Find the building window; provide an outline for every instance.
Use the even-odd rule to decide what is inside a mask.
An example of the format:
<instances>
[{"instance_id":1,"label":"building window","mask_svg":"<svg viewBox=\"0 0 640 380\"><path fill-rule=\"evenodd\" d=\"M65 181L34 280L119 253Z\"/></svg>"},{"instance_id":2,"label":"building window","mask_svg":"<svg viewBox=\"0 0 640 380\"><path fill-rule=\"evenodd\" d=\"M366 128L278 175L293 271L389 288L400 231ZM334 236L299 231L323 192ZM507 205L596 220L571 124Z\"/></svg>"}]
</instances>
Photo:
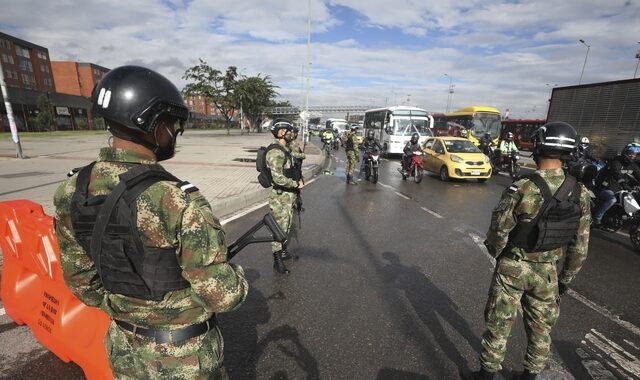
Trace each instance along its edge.
<instances>
[{"instance_id":1,"label":"building window","mask_svg":"<svg viewBox=\"0 0 640 380\"><path fill-rule=\"evenodd\" d=\"M6 63L13 65L14 63L13 56L8 54L2 54L2 60L5 64Z\"/></svg>"},{"instance_id":2,"label":"building window","mask_svg":"<svg viewBox=\"0 0 640 380\"><path fill-rule=\"evenodd\" d=\"M47 60L48 58L47 59L47 54L45 52L39 51L37 53L38 58L43 60Z\"/></svg>"},{"instance_id":3,"label":"building window","mask_svg":"<svg viewBox=\"0 0 640 380\"><path fill-rule=\"evenodd\" d=\"M48 65L46 64L41 64L40 67L41 67L41 71L45 73L50 73L50 70Z\"/></svg>"},{"instance_id":4,"label":"building window","mask_svg":"<svg viewBox=\"0 0 640 380\"><path fill-rule=\"evenodd\" d=\"M16 54L21 57L30 58L30 53L29 49L23 47L18 45L16 45Z\"/></svg>"},{"instance_id":5,"label":"building window","mask_svg":"<svg viewBox=\"0 0 640 380\"><path fill-rule=\"evenodd\" d=\"M13 79L17 80L18 78L17 73L15 70L11 70L5 69L5 78L8 79Z\"/></svg>"},{"instance_id":6,"label":"building window","mask_svg":"<svg viewBox=\"0 0 640 380\"><path fill-rule=\"evenodd\" d=\"M45 86L50 87L52 86L52 83L50 78L44 78L43 81Z\"/></svg>"},{"instance_id":7,"label":"building window","mask_svg":"<svg viewBox=\"0 0 640 380\"><path fill-rule=\"evenodd\" d=\"M35 78L34 75L30 74L23 73L21 76L22 76L22 80L25 87L30 88L35 88L36 86Z\"/></svg>"},{"instance_id":8,"label":"building window","mask_svg":"<svg viewBox=\"0 0 640 380\"><path fill-rule=\"evenodd\" d=\"M24 71L29 72L33 72L33 70L31 62L28 58L20 57L19 58L19 65L21 70Z\"/></svg>"},{"instance_id":9,"label":"building window","mask_svg":"<svg viewBox=\"0 0 640 380\"><path fill-rule=\"evenodd\" d=\"M0 39L0 47L7 49L10 49L11 47L11 43L8 41L4 39Z\"/></svg>"}]
</instances>

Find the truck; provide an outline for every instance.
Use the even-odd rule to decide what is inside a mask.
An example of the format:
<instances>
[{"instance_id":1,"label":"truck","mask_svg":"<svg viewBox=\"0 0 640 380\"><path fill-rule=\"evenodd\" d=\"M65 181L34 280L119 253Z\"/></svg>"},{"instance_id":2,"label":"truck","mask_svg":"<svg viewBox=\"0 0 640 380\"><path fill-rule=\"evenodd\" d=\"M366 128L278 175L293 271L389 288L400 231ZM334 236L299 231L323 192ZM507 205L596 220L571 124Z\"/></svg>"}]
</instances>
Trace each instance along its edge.
<instances>
[{"instance_id":1,"label":"truck","mask_svg":"<svg viewBox=\"0 0 640 380\"><path fill-rule=\"evenodd\" d=\"M579 137L588 137L595 155L602 159L608 159L620 153L623 147L630 143L640 143L640 78L553 88L549 102L549 107L547 115L547 122L560 121L569 122L576 130Z\"/></svg>"}]
</instances>

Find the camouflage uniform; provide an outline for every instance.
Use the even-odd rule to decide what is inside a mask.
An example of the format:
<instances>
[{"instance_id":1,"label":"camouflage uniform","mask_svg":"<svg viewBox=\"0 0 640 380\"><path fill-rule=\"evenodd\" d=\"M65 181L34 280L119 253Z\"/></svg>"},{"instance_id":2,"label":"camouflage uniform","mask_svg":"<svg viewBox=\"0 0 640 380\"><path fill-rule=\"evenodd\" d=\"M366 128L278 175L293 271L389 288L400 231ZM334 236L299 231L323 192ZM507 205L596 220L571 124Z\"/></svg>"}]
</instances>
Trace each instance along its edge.
<instances>
[{"instance_id":1,"label":"camouflage uniform","mask_svg":"<svg viewBox=\"0 0 640 380\"><path fill-rule=\"evenodd\" d=\"M555 264L562 258L563 248L542 252L527 253L522 249L514 247L507 250L519 259L500 256L507 245L510 231L520 222L530 222L537 214L543 203L543 197L534 182L527 179L522 179L515 182L504 192L500 201L494 210L486 243L489 253L498 259L494 273L485 310L486 329L482 341L481 365L487 372L496 372L502 369L501 364L505 357L507 340L516 317L518 305L522 305L522 310L528 342L527 350L524 361L524 367L532 373L540 373L544 368L550 353L551 338L550 333L559 316L558 291L558 281L565 285L569 284L580 270L587 256L590 224L591 220L589 195L584 186L580 185L582 191L580 199L581 216L578 230L575 237L568 246L563 268L559 276ZM559 188L565 177L562 169L536 171L547 182L552 194Z\"/></svg>"},{"instance_id":2,"label":"camouflage uniform","mask_svg":"<svg viewBox=\"0 0 640 380\"><path fill-rule=\"evenodd\" d=\"M191 286L184 289L168 292L161 301L145 300L108 292L103 288L94 263L75 239L71 219L71 202L76 186L77 176L73 176L60 185L55 194L55 229L61 253L61 264L65 281L69 289L85 304L99 308L108 314L112 319L155 330L175 330L206 321L215 313L234 310L246 299L248 288L242 268L226 262L227 249L224 232L217 218L213 216L209 203L198 191L187 194L178 188L175 182L163 181L153 184L136 199L137 225L144 245L150 247L175 248L178 262L182 270L182 276ZM162 378L226 378L226 372L223 367L223 339L217 326L205 334L175 343L157 344L154 339L132 333L122 329L112 321L105 338L107 353L115 378L157 379ZM92 171L89 189L90 195L110 194L119 181L118 176L137 164L153 164L157 163L132 151L112 148L103 148Z\"/></svg>"},{"instance_id":3,"label":"camouflage uniform","mask_svg":"<svg viewBox=\"0 0 640 380\"><path fill-rule=\"evenodd\" d=\"M301 148L299 144L296 140L292 140L288 145L288 147L291 152L292 157L302 160L306 159L306 157L305 153L303 153Z\"/></svg>"},{"instance_id":4,"label":"camouflage uniform","mask_svg":"<svg viewBox=\"0 0 640 380\"><path fill-rule=\"evenodd\" d=\"M345 152L346 150L347 162L346 173L348 179L352 178L357 163L359 159L358 150L358 143L355 132L349 132L346 137Z\"/></svg>"},{"instance_id":5,"label":"camouflage uniform","mask_svg":"<svg viewBox=\"0 0 640 380\"><path fill-rule=\"evenodd\" d=\"M292 163L280 149L270 149L266 156L267 164L271 172L272 178L275 185L296 191L285 191L281 189L272 189L269 196L269 205L273 216L284 233L288 235L290 230L293 212L293 206L297 196L298 183L292 179L284 176L284 169L291 169ZM282 243L273 242L272 249L274 253L283 250ZM289 145L284 147L290 152ZM279 144L278 139L274 144Z\"/></svg>"}]
</instances>

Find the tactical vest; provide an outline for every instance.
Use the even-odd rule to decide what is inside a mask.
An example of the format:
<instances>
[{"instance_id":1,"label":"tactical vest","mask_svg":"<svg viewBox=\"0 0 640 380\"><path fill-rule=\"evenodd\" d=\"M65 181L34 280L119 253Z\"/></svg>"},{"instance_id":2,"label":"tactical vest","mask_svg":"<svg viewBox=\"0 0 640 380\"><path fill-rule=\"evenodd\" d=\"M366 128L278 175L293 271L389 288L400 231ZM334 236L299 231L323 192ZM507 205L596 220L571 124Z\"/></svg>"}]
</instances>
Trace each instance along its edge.
<instances>
[{"instance_id":1,"label":"tactical vest","mask_svg":"<svg viewBox=\"0 0 640 380\"><path fill-rule=\"evenodd\" d=\"M137 211L135 199L152 184L161 181L174 181L183 186L185 192L198 190L187 182L182 182L158 165L136 165L120 176L120 181L109 195L89 196L88 190L92 169L95 162L79 170L71 205L71 215L74 234L76 239L94 263L103 286L109 292L142 299L160 301L167 292L187 288L191 285L181 276L182 270L178 263L174 248L157 248L144 246L137 225Z\"/></svg>"},{"instance_id":2,"label":"tactical vest","mask_svg":"<svg viewBox=\"0 0 640 380\"><path fill-rule=\"evenodd\" d=\"M281 186L274 183L271 173L271 168L268 167L266 156L271 149L277 149L283 152L285 156L285 160L283 164L283 174L284 176L297 182L302 180L301 160L295 160L290 151L277 143L273 143L263 150L263 156L262 160L264 163L269 182L272 187L277 190L288 191L292 191L292 189ZM289 164L289 168L285 168L288 160ZM299 161L299 167L296 167L296 162ZM256 162L256 163L258 167L258 162Z\"/></svg>"},{"instance_id":3,"label":"tactical vest","mask_svg":"<svg viewBox=\"0 0 640 380\"><path fill-rule=\"evenodd\" d=\"M581 187L574 177L567 175L556 193L552 195L548 185L540 175L525 176L534 182L543 196L544 202L536 216L529 222L519 222L509 235L509 245L523 249L526 253L539 252L544 252L566 246L570 243L575 236L579 226L581 215L580 199Z\"/></svg>"}]
</instances>

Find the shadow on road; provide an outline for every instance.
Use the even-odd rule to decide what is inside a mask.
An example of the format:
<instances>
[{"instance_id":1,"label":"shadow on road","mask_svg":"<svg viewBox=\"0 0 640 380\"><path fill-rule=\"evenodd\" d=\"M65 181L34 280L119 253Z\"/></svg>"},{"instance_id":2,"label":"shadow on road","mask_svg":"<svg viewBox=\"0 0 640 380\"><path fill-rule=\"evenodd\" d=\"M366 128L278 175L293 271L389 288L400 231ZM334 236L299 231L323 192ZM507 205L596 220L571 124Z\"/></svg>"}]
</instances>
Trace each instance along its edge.
<instances>
[{"instance_id":1,"label":"shadow on road","mask_svg":"<svg viewBox=\"0 0 640 380\"><path fill-rule=\"evenodd\" d=\"M448 337L442 321L446 321L460 336L464 338L477 353L481 350L480 340L471 329L465 319L460 316L457 305L441 290L431 282L427 276L421 272L417 266L406 266L401 263L398 255L391 252L385 252L381 255L389 264L380 269L385 282L403 292L407 300L424 326L430 331L439 346L450 360L462 369L469 369L466 361L457 348Z\"/></svg>"},{"instance_id":2,"label":"shadow on road","mask_svg":"<svg viewBox=\"0 0 640 380\"><path fill-rule=\"evenodd\" d=\"M253 286L260 276L260 271L248 268L245 271L245 276L251 287L243 308L242 319L237 315L231 316L221 315L222 332L224 336L232 337L225 341L225 365L229 373L230 379L258 379L257 363L272 361L266 367L276 370L272 375L266 374L262 368L259 377L273 379L288 379L289 375L284 367L295 368L296 375L291 378L299 378L300 371L305 373L305 379L316 379L320 378L318 363L301 341L297 329L288 325L284 325L273 328L260 339L258 333L258 326L267 324L272 317L269 302L285 299L283 292L277 292L269 297L265 296ZM288 359L282 361L282 355Z\"/></svg>"}]
</instances>

